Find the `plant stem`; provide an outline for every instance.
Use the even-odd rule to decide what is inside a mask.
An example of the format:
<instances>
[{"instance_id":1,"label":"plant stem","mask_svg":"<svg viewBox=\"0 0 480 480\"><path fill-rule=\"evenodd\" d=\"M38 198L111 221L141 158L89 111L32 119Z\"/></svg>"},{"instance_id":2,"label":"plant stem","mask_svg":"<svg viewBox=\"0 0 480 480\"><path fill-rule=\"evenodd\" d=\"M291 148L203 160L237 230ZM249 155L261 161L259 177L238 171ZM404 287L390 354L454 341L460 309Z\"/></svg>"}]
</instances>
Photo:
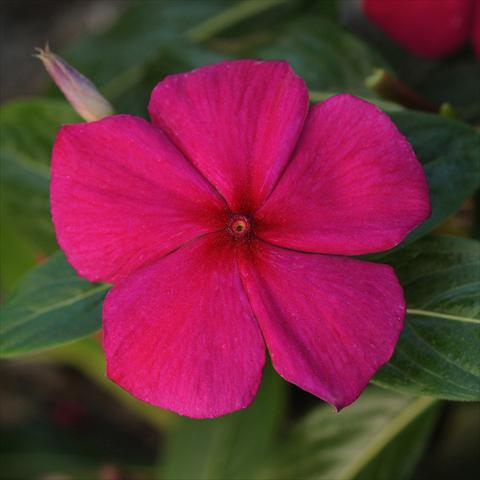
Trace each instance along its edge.
<instances>
[{"instance_id":1,"label":"plant stem","mask_svg":"<svg viewBox=\"0 0 480 480\"><path fill-rule=\"evenodd\" d=\"M392 101L411 109L437 113L439 109L435 106L420 96L399 79L389 72L383 69L376 69L365 81L366 86L376 93L382 98Z\"/></svg>"},{"instance_id":2,"label":"plant stem","mask_svg":"<svg viewBox=\"0 0 480 480\"><path fill-rule=\"evenodd\" d=\"M203 42L231 26L253 16L287 1L288 0L244 0L199 24L186 32L187 39L193 42L198 43Z\"/></svg>"}]
</instances>

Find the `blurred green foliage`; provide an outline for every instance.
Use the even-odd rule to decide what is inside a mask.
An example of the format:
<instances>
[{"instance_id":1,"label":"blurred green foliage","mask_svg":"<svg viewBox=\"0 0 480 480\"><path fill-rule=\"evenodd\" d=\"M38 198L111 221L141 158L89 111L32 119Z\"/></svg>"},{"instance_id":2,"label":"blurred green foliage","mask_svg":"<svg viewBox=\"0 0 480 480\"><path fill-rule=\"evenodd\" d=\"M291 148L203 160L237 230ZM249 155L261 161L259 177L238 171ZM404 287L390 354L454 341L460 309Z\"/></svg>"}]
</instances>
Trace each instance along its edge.
<instances>
[{"instance_id":1,"label":"blurred green foliage","mask_svg":"<svg viewBox=\"0 0 480 480\"><path fill-rule=\"evenodd\" d=\"M394 266L405 289L409 312L405 328L392 361L381 369L373 382L394 392L372 387L352 406L337 414L324 405L309 408L275 373L269 365L260 392L251 408L219 419L204 421L181 419L137 401L105 379L103 357L97 339L78 340L100 329L101 302L108 285L92 285L77 276L57 249L49 212L49 157L55 134L61 124L80 120L53 87L42 97L12 101L1 107L1 293L6 296L0 324L2 357L14 357L46 349L31 361L74 366L135 415L152 425L166 440L159 452L159 463L134 455L136 466L116 455L116 464L146 478L179 479L400 479L411 478L433 431L441 410L442 399L480 400L480 370L478 348L480 337L480 248L477 240L433 236L431 232L453 215L480 186L480 138L474 124L480 119L479 63L467 51L445 61L420 61L370 33L362 38L340 24L336 0L290 0L147 0L134 2L109 29L83 39L64 53L65 58L94 82L119 111L145 116L151 88L164 76L228 58L254 57L287 59L308 84L313 102L341 91L356 94L387 107L394 121L412 144L427 173L433 205L433 216L398 248L375 259ZM17 440L2 454L6 478L35 478L54 470L66 472L73 478L84 479L97 477L100 458L87 449L78 457L62 449L63 437L57 432L52 433L56 440L34 451L41 438L22 444L11 431L8 438ZM365 85L365 79L378 67L389 70L435 105L450 102L458 119L406 110L400 105L386 103ZM26 439L32 434L21 430Z\"/></svg>"}]
</instances>

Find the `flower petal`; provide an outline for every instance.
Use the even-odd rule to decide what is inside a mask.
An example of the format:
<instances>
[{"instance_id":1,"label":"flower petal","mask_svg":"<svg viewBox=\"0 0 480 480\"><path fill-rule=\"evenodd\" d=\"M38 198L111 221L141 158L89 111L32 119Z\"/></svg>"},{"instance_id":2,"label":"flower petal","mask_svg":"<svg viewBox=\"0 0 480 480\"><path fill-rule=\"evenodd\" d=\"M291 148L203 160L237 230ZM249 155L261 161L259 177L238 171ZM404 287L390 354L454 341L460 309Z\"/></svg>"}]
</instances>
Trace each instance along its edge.
<instances>
[{"instance_id":1,"label":"flower petal","mask_svg":"<svg viewBox=\"0 0 480 480\"><path fill-rule=\"evenodd\" d=\"M249 406L259 386L265 355L265 348L262 337L242 285L231 241L220 234L212 234L196 240L157 262L137 272L108 293L104 306L104 347L106 352L108 376L123 388L142 400L187 416L199 418L215 417Z\"/></svg>"},{"instance_id":2,"label":"flower petal","mask_svg":"<svg viewBox=\"0 0 480 480\"><path fill-rule=\"evenodd\" d=\"M169 76L158 84L153 91L149 106L149 110L153 123L165 131L179 148L219 190L234 211L239 212L253 210L270 192L296 144L308 110L308 93L305 85L286 62L242 60L238 61L227 61L198 69L188 73Z\"/></svg>"},{"instance_id":3,"label":"flower petal","mask_svg":"<svg viewBox=\"0 0 480 480\"><path fill-rule=\"evenodd\" d=\"M363 0L363 7L368 17L398 43L415 54L429 58L438 58L452 53L464 44L469 37L472 11L476 0Z\"/></svg>"},{"instance_id":4,"label":"flower petal","mask_svg":"<svg viewBox=\"0 0 480 480\"><path fill-rule=\"evenodd\" d=\"M93 281L101 280L115 282L152 259L157 258L197 236L221 228L225 203L207 182L181 155L164 134L142 119L126 115L117 115L95 122L64 126L55 140L52 163L51 200L52 214L58 241L71 263L81 275Z\"/></svg>"},{"instance_id":5,"label":"flower petal","mask_svg":"<svg viewBox=\"0 0 480 480\"><path fill-rule=\"evenodd\" d=\"M294 156L272 194L256 215L256 231L259 236L277 245L313 252L354 255L385 250L396 245L414 228L431 214L426 180L423 170L411 147L388 117L372 104L349 95L338 95L313 107Z\"/></svg>"},{"instance_id":6,"label":"flower petal","mask_svg":"<svg viewBox=\"0 0 480 480\"><path fill-rule=\"evenodd\" d=\"M405 311L403 292L391 267L340 257L298 253L269 245L259 241L251 253L243 258L240 265L242 276L253 310L262 330L274 367L280 375L289 381L340 409L351 403L358 397L378 368L391 357L402 327Z\"/></svg>"}]
</instances>

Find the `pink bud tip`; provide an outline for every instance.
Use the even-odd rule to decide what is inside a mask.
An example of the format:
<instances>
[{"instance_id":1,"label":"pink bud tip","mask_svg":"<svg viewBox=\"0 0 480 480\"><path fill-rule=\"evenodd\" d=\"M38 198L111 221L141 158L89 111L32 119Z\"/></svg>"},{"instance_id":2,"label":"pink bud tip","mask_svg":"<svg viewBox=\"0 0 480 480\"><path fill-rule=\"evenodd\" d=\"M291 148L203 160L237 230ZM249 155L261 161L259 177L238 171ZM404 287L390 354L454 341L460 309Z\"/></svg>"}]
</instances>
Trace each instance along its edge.
<instances>
[{"instance_id":1,"label":"pink bud tip","mask_svg":"<svg viewBox=\"0 0 480 480\"><path fill-rule=\"evenodd\" d=\"M44 49L37 48L37 53L35 56L40 59L51 77L61 91L78 114L87 121L94 121L113 114L114 110L110 103L99 92L91 81L71 66L59 56L52 52L47 44Z\"/></svg>"}]
</instances>

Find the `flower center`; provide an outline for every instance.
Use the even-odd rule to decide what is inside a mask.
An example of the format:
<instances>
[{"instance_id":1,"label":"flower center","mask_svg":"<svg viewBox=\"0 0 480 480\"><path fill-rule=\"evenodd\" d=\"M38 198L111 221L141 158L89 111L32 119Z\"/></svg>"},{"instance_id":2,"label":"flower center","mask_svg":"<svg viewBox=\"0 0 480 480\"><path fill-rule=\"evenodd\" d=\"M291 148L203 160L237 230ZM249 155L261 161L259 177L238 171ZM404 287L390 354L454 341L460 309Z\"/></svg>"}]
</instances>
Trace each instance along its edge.
<instances>
[{"instance_id":1,"label":"flower center","mask_svg":"<svg viewBox=\"0 0 480 480\"><path fill-rule=\"evenodd\" d=\"M229 222L228 227L230 233L239 238L244 237L250 232L251 226L250 222L248 218L242 215L233 215Z\"/></svg>"}]
</instances>

